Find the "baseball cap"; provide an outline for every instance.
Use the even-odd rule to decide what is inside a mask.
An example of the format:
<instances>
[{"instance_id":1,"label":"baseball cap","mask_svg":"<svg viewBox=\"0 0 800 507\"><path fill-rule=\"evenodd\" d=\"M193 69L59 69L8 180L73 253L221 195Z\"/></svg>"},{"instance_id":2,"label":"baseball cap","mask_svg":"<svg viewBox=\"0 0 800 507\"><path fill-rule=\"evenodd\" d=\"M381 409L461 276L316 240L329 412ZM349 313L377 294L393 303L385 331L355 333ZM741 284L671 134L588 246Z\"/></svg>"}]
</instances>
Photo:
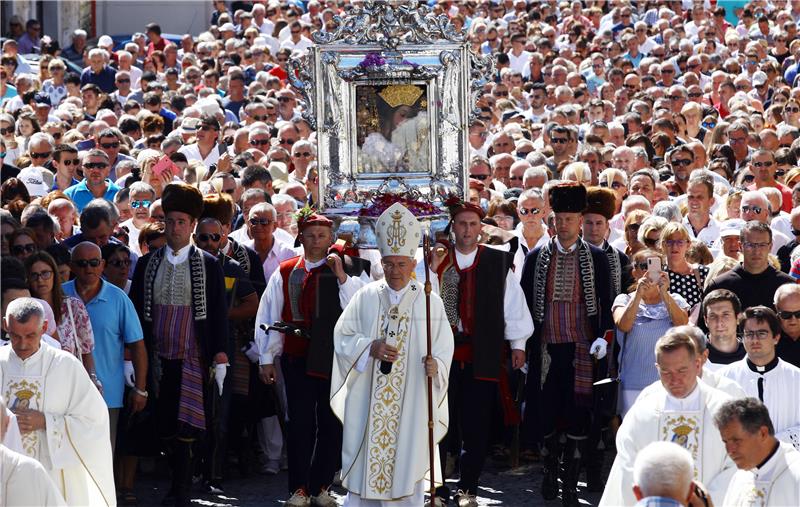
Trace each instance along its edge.
<instances>
[{"instance_id":1,"label":"baseball cap","mask_svg":"<svg viewBox=\"0 0 800 507\"><path fill-rule=\"evenodd\" d=\"M98 40L97 45L104 48L108 47L112 47L114 46L114 42L112 38L111 37L107 35L102 35Z\"/></svg>"},{"instance_id":2,"label":"baseball cap","mask_svg":"<svg viewBox=\"0 0 800 507\"><path fill-rule=\"evenodd\" d=\"M752 81L754 86L760 86L766 83L767 81L767 76L765 72L761 71L756 71L753 75Z\"/></svg>"},{"instance_id":3,"label":"baseball cap","mask_svg":"<svg viewBox=\"0 0 800 507\"><path fill-rule=\"evenodd\" d=\"M720 237L739 236L741 231L745 224L744 220L740 219L728 219L721 223L720 228Z\"/></svg>"},{"instance_id":4,"label":"baseball cap","mask_svg":"<svg viewBox=\"0 0 800 507\"><path fill-rule=\"evenodd\" d=\"M273 184L273 188L279 189L288 182L288 168L286 164L282 162L274 161L268 165L268 171L272 179Z\"/></svg>"},{"instance_id":5,"label":"baseball cap","mask_svg":"<svg viewBox=\"0 0 800 507\"><path fill-rule=\"evenodd\" d=\"M43 176L43 168L36 166L30 166L21 170L17 177L26 187L31 196L37 197L46 195L49 191L49 187L45 184Z\"/></svg>"},{"instance_id":6,"label":"baseball cap","mask_svg":"<svg viewBox=\"0 0 800 507\"><path fill-rule=\"evenodd\" d=\"M233 32L235 31L235 27L232 23L228 22L229 23L225 23L218 29L222 32L230 31Z\"/></svg>"}]
</instances>

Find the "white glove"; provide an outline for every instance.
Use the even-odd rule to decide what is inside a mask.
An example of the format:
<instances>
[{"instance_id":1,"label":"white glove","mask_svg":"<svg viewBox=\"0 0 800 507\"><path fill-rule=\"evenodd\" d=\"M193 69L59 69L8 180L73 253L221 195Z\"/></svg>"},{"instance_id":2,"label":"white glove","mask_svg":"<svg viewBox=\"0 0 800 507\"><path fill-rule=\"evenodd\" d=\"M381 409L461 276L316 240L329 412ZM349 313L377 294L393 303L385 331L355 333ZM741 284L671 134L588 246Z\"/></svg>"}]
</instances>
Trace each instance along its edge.
<instances>
[{"instance_id":1,"label":"white glove","mask_svg":"<svg viewBox=\"0 0 800 507\"><path fill-rule=\"evenodd\" d=\"M226 372L228 364L224 363L220 363L215 365L215 370L214 375L216 382L218 386L220 395L222 395L223 391L223 383L226 376Z\"/></svg>"},{"instance_id":2,"label":"white glove","mask_svg":"<svg viewBox=\"0 0 800 507\"><path fill-rule=\"evenodd\" d=\"M260 357L257 346L254 341L250 341L248 347L243 347L243 351L247 358L253 363L258 364Z\"/></svg>"},{"instance_id":3,"label":"white glove","mask_svg":"<svg viewBox=\"0 0 800 507\"><path fill-rule=\"evenodd\" d=\"M124 363L124 377L126 385L131 388L135 386L135 371L133 366L132 361L125 360Z\"/></svg>"},{"instance_id":4,"label":"white glove","mask_svg":"<svg viewBox=\"0 0 800 507\"><path fill-rule=\"evenodd\" d=\"M607 352L607 343L605 339L601 338L597 338L592 344L590 348L590 355L594 355L598 360L602 359L606 356Z\"/></svg>"}]
</instances>

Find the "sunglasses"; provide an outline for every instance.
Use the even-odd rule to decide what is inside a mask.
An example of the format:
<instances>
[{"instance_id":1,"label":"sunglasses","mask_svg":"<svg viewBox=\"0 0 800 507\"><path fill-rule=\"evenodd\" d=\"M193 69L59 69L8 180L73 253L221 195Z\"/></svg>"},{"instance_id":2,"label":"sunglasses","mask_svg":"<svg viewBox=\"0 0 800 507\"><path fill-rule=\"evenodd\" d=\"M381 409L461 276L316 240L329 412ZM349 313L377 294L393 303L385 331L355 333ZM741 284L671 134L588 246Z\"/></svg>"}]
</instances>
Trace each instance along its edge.
<instances>
[{"instance_id":1,"label":"sunglasses","mask_svg":"<svg viewBox=\"0 0 800 507\"><path fill-rule=\"evenodd\" d=\"M254 146L265 146L270 144L270 140L266 139L261 139L263 140L252 140L251 139L250 144Z\"/></svg>"},{"instance_id":2,"label":"sunglasses","mask_svg":"<svg viewBox=\"0 0 800 507\"><path fill-rule=\"evenodd\" d=\"M742 181L746 183L750 183L754 181L755 180L755 176L753 175L745 175Z\"/></svg>"},{"instance_id":3,"label":"sunglasses","mask_svg":"<svg viewBox=\"0 0 800 507\"><path fill-rule=\"evenodd\" d=\"M251 218L250 220L249 218L249 223L253 226L262 225L260 226L265 226L270 224L274 222L273 221L268 219L263 219Z\"/></svg>"},{"instance_id":4,"label":"sunglasses","mask_svg":"<svg viewBox=\"0 0 800 507\"><path fill-rule=\"evenodd\" d=\"M626 228L626 230L633 231L638 231L641 225L642 224L636 223L632 223L634 224L629 224Z\"/></svg>"},{"instance_id":5,"label":"sunglasses","mask_svg":"<svg viewBox=\"0 0 800 507\"><path fill-rule=\"evenodd\" d=\"M149 200L134 200L130 202L130 207L133 209L143 208L147 208L151 205L151 201Z\"/></svg>"},{"instance_id":6,"label":"sunglasses","mask_svg":"<svg viewBox=\"0 0 800 507\"><path fill-rule=\"evenodd\" d=\"M219 242L221 238L221 234L199 233L201 234L197 234L197 239L202 242L207 242L211 241L215 242Z\"/></svg>"},{"instance_id":7,"label":"sunglasses","mask_svg":"<svg viewBox=\"0 0 800 507\"><path fill-rule=\"evenodd\" d=\"M569 140L568 138L555 138L551 137L550 142L551 140L551 144L565 144L570 141Z\"/></svg>"},{"instance_id":8,"label":"sunglasses","mask_svg":"<svg viewBox=\"0 0 800 507\"><path fill-rule=\"evenodd\" d=\"M528 208L520 207L518 210L519 214L523 216L530 214L534 215L540 212L540 208Z\"/></svg>"},{"instance_id":9,"label":"sunglasses","mask_svg":"<svg viewBox=\"0 0 800 507\"><path fill-rule=\"evenodd\" d=\"M34 243L23 245L16 245L11 248L11 252L16 255L27 253L33 253L38 249Z\"/></svg>"},{"instance_id":10,"label":"sunglasses","mask_svg":"<svg viewBox=\"0 0 800 507\"><path fill-rule=\"evenodd\" d=\"M470 175L470 178L476 179L482 181L486 180L486 179L490 176L485 174L481 174L479 175Z\"/></svg>"},{"instance_id":11,"label":"sunglasses","mask_svg":"<svg viewBox=\"0 0 800 507\"><path fill-rule=\"evenodd\" d=\"M288 97L278 97L277 100L281 103L286 103L290 102L295 99L293 99Z\"/></svg>"},{"instance_id":12,"label":"sunglasses","mask_svg":"<svg viewBox=\"0 0 800 507\"><path fill-rule=\"evenodd\" d=\"M773 164L772 160L768 162L753 162L752 165L757 168L764 167L771 167Z\"/></svg>"},{"instance_id":13,"label":"sunglasses","mask_svg":"<svg viewBox=\"0 0 800 507\"><path fill-rule=\"evenodd\" d=\"M623 183L615 181L610 184L611 188L615 189L615 190L623 187ZM600 187L607 188L610 186L607 182L600 182L599 185Z\"/></svg>"},{"instance_id":14,"label":"sunglasses","mask_svg":"<svg viewBox=\"0 0 800 507\"><path fill-rule=\"evenodd\" d=\"M49 270L48 271L36 272L32 272L29 274L29 278L31 281L46 280L50 280L53 274L53 271Z\"/></svg>"},{"instance_id":15,"label":"sunglasses","mask_svg":"<svg viewBox=\"0 0 800 507\"><path fill-rule=\"evenodd\" d=\"M119 83L129 83L132 81L129 79L116 79L116 82Z\"/></svg>"},{"instance_id":16,"label":"sunglasses","mask_svg":"<svg viewBox=\"0 0 800 507\"><path fill-rule=\"evenodd\" d=\"M636 263L633 265L641 271L646 271L648 266L646 262L642 262L638 263Z\"/></svg>"},{"instance_id":17,"label":"sunglasses","mask_svg":"<svg viewBox=\"0 0 800 507\"><path fill-rule=\"evenodd\" d=\"M294 144L297 141L293 139L287 139L279 138L278 143L281 144L285 144L290 146Z\"/></svg>"},{"instance_id":18,"label":"sunglasses","mask_svg":"<svg viewBox=\"0 0 800 507\"><path fill-rule=\"evenodd\" d=\"M0 128L0 135L2 135L4 136L8 134L12 134L14 132L14 128L12 127L8 127L10 128Z\"/></svg>"},{"instance_id":19,"label":"sunglasses","mask_svg":"<svg viewBox=\"0 0 800 507\"><path fill-rule=\"evenodd\" d=\"M202 125L200 128L200 130L205 131L216 131L217 129L212 126L208 125Z\"/></svg>"},{"instance_id":20,"label":"sunglasses","mask_svg":"<svg viewBox=\"0 0 800 507\"><path fill-rule=\"evenodd\" d=\"M292 156L299 157L311 157L313 153L309 152L299 152L297 153L296 153Z\"/></svg>"},{"instance_id":21,"label":"sunglasses","mask_svg":"<svg viewBox=\"0 0 800 507\"><path fill-rule=\"evenodd\" d=\"M693 163L693 161L689 159L674 159L670 162L672 166L687 166Z\"/></svg>"},{"instance_id":22,"label":"sunglasses","mask_svg":"<svg viewBox=\"0 0 800 507\"><path fill-rule=\"evenodd\" d=\"M761 214L762 210L764 209L758 206L743 205L742 207L741 205L741 212L743 213L752 212L755 214Z\"/></svg>"},{"instance_id":23,"label":"sunglasses","mask_svg":"<svg viewBox=\"0 0 800 507\"><path fill-rule=\"evenodd\" d=\"M77 158L73 159L66 159L60 162L62 164L66 167L72 166L72 165L76 166L80 165L80 160Z\"/></svg>"},{"instance_id":24,"label":"sunglasses","mask_svg":"<svg viewBox=\"0 0 800 507\"><path fill-rule=\"evenodd\" d=\"M704 128L708 129L712 129L715 128L716 124L717 123L711 122L704 122L701 124Z\"/></svg>"},{"instance_id":25,"label":"sunglasses","mask_svg":"<svg viewBox=\"0 0 800 507\"><path fill-rule=\"evenodd\" d=\"M41 159L48 158L52 155L52 151L46 151L48 152L36 153L32 153L30 154L31 158L36 159Z\"/></svg>"},{"instance_id":26,"label":"sunglasses","mask_svg":"<svg viewBox=\"0 0 800 507\"><path fill-rule=\"evenodd\" d=\"M112 143L100 143L100 146L105 149L116 149L120 147L120 143L119 142L116 142Z\"/></svg>"},{"instance_id":27,"label":"sunglasses","mask_svg":"<svg viewBox=\"0 0 800 507\"><path fill-rule=\"evenodd\" d=\"M118 260L113 260L108 262L108 264L114 267L119 268L125 267L125 268L129 267L131 263L131 259L116 259Z\"/></svg>"},{"instance_id":28,"label":"sunglasses","mask_svg":"<svg viewBox=\"0 0 800 507\"><path fill-rule=\"evenodd\" d=\"M264 121L268 118L267 115L253 115L252 118L257 121Z\"/></svg>"},{"instance_id":29,"label":"sunglasses","mask_svg":"<svg viewBox=\"0 0 800 507\"><path fill-rule=\"evenodd\" d=\"M700 98L704 94L696 92L694 93L690 93L687 95L691 98Z\"/></svg>"},{"instance_id":30,"label":"sunglasses","mask_svg":"<svg viewBox=\"0 0 800 507\"><path fill-rule=\"evenodd\" d=\"M778 312L777 313L779 318L783 320L788 320L792 318L799 319L800 319L800 311L780 311Z\"/></svg>"},{"instance_id":31,"label":"sunglasses","mask_svg":"<svg viewBox=\"0 0 800 507\"><path fill-rule=\"evenodd\" d=\"M800 112L800 108L792 107L785 107L784 110L784 112L791 113L795 113Z\"/></svg>"},{"instance_id":32,"label":"sunglasses","mask_svg":"<svg viewBox=\"0 0 800 507\"><path fill-rule=\"evenodd\" d=\"M89 266L93 267L97 267L101 264L102 260L97 258L92 259L81 259L73 261L76 266L80 268L85 268Z\"/></svg>"},{"instance_id":33,"label":"sunglasses","mask_svg":"<svg viewBox=\"0 0 800 507\"><path fill-rule=\"evenodd\" d=\"M108 164L104 162L94 162L90 163L86 163L82 166L86 169L103 169L109 166L108 165Z\"/></svg>"}]
</instances>

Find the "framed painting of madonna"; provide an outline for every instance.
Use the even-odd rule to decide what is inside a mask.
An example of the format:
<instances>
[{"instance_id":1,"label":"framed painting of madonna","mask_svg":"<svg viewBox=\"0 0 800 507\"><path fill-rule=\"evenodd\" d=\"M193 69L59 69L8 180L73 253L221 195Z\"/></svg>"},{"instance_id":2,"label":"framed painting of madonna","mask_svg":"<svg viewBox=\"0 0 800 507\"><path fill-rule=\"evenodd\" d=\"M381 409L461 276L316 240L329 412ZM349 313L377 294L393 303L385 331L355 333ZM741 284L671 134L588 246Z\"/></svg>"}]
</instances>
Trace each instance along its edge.
<instances>
[{"instance_id":1,"label":"framed painting of madonna","mask_svg":"<svg viewBox=\"0 0 800 507\"><path fill-rule=\"evenodd\" d=\"M333 31L314 33L314 43L306 56L290 61L292 83L304 96L308 106L306 118L317 131L320 211L328 215L356 216L388 194L393 194L444 210L444 202L450 195L465 196L468 182L468 126L475 113L477 93L493 74L492 58L471 54L463 34L456 32L445 16L436 16L417 1L391 2L384 0L367 0L335 19L336 27Z\"/></svg>"}]
</instances>

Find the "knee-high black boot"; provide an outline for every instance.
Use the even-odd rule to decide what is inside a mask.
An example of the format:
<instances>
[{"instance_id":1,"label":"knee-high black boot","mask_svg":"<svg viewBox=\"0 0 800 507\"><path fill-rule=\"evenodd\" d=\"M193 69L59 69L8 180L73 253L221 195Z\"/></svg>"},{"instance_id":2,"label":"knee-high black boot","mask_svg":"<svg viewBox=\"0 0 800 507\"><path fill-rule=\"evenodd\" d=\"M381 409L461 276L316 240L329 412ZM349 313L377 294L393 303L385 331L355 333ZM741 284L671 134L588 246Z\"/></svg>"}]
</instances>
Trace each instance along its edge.
<instances>
[{"instance_id":1,"label":"knee-high black boot","mask_svg":"<svg viewBox=\"0 0 800 507\"><path fill-rule=\"evenodd\" d=\"M176 507L188 507L190 504L190 497L192 480L193 464L193 446L194 440L188 440L177 438L174 447L173 484L173 488Z\"/></svg>"},{"instance_id":2,"label":"knee-high black boot","mask_svg":"<svg viewBox=\"0 0 800 507\"><path fill-rule=\"evenodd\" d=\"M580 439L573 438L568 436L564 456L564 475L562 481L562 505L565 507L579 507L579 502L577 492L577 483L581 468L581 461L586 448L586 438Z\"/></svg>"},{"instance_id":3,"label":"knee-high black boot","mask_svg":"<svg viewBox=\"0 0 800 507\"><path fill-rule=\"evenodd\" d=\"M559 445L557 432L544 437L544 444L541 452L543 464L543 477L541 489L542 497L546 500L551 500L557 498L558 492Z\"/></svg>"}]
</instances>

